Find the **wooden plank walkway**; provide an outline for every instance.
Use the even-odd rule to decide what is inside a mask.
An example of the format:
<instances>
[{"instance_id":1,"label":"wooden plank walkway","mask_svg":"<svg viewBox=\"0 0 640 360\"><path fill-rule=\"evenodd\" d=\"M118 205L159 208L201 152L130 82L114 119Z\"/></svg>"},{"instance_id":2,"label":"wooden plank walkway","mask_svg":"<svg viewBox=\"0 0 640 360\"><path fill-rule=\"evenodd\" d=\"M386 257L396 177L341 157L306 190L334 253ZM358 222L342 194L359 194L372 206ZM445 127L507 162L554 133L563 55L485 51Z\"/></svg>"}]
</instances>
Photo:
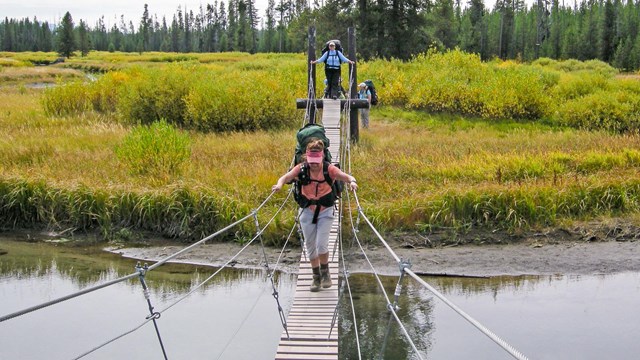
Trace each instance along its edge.
<instances>
[{"instance_id":1,"label":"wooden plank walkway","mask_svg":"<svg viewBox=\"0 0 640 360\"><path fill-rule=\"evenodd\" d=\"M330 260L329 265L334 286L328 289L322 289L318 292L310 292L309 288L312 281L312 270L303 249L300 261L296 290L292 307L287 318L288 332L283 330L275 358L277 360L338 360L338 327L337 318L332 326L333 317L338 305L338 280L339 264L337 256L331 256L338 245L338 236L340 228L340 220L337 215L332 226L329 241ZM340 150L340 100L328 100L324 99L322 122L330 142L329 149L332 155L332 162L338 162Z\"/></svg>"}]
</instances>

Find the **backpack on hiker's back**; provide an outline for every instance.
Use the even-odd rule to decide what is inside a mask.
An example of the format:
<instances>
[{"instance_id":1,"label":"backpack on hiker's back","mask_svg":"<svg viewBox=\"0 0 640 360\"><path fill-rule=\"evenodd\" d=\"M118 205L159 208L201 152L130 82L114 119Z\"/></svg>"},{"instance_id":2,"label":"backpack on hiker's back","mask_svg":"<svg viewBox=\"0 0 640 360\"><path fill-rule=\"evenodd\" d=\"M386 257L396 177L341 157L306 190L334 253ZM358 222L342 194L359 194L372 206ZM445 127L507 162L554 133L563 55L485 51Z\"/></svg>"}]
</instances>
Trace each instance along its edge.
<instances>
[{"instance_id":1,"label":"backpack on hiker's back","mask_svg":"<svg viewBox=\"0 0 640 360\"><path fill-rule=\"evenodd\" d=\"M343 48L342 48L340 40L330 40L326 42L325 45L321 51L321 55L324 55L328 50L329 52L329 45L330 43L334 43L335 45L335 50L340 52L343 53ZM342 61L339 57L338 60L341 64L342 62Z\"/></svg>"},{"instance_id":2,"label":"backpack on hiker's back","mask_svg":"<svg viewBox=\"0 0 640 360\"><path fill-rule=\"evenodd\" d=\"M379 101L376 89L374 84L372 80L365 80L364 82L366 85L371 94L371 105L377 105Z\"/></svg>"},{"instance_id":3,"label":"backpack on hiker's back","mask_svg":"<svg viewBox=\"0 0 640 360\"><path fill-rule=\"evenodd\" d=\"M303 161L301 156L305 154L307 146L312 139L317 139L322 140L324 147L324 153L323 172L324 180L332 187L332 199L330 203L332 204L340 197L344 187L343 182L338 180L334 181L329 175L328 170L332 157L329 151L330 142L326 135L324 127L320 125L309 123L299 130L296 136L297 142L295 152L295 166ZM309 205L308 201L302 194L302 186L310 184L309 164L304 162L301 168L301 172L297 179L294 180L294 189L293 193L295 201L303 208ZM335 163L333 165L339 167L339 164Z\"/></svg>"}]
</instances>

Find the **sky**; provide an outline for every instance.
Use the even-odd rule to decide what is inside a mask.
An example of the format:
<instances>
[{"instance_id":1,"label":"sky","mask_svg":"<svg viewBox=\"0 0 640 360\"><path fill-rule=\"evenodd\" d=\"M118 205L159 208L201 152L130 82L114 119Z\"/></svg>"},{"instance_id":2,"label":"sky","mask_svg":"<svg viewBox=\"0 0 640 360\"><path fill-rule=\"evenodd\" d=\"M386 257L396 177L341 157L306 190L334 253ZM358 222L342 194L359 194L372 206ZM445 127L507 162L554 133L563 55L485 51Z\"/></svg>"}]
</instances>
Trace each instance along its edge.
<instances>
[{"instance_id":1,"label":"sky","mask_svg":"<svg viewBox=\"0 0 640 360\"><path fill-rule=\"evenodd\" d=\"M126 22L132 21L137 26L144 10L144 4L147 3L150 15L157 15L160 22L165 15L169 24L179 5L184 10L198 12L201 5L206 8L206 4L213 4L215 0L149 0L145 1L129 0L78 0L63 2L58 2L54 0L0 0L0 21L5 18L20 19L37 17L39 21L47 21L51 24L59 24L66 11L69 11L76 26L82 18L90 27L94 27L99 17L104 16L105 24L109 29L114 24L119 25L121 16L123 14ZM256 0L255 2L260 18L264 17L264 13L269 0ZM493 6L494 0L485 0L485 7L489 9ZM463 0L463 4L468 1Z\"/></svg>"},{"instance_id":2,"label":"sky","mask_svg":"<svg viewBox=\"0 0 640 360\"><path fill-rule=\"evenodd\" d=\"M137 26L144 10L144 4L147 3L150 15L157 14L159 22L165 15L169 24L179 5L184 12L185 8L189 11L199 12L200 6L206 9L206 4L213 4L215 0L149 0L145 1L129 0L82 0L66 1L44 0L0 0L0 19L8 18L19 19L37 17L39 21L47 21L51 24L60 22L65 13L69 11L76 26L82 18L92 28L103 14L107 28L115 24L119 24L121 15L123 14L126 22L133 21ZM268 0L256 0L256 7L262 18Z\"/></svg>"}]
</instances>

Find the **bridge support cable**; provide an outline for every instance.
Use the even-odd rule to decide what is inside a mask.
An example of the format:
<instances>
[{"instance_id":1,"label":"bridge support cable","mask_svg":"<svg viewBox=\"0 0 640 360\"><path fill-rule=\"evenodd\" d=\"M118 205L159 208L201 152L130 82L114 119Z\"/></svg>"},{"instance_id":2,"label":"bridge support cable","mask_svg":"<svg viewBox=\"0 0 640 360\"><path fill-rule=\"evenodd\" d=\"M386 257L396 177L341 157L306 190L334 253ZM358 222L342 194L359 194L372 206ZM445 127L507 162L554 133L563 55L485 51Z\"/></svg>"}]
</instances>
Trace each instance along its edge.
<instances>
[{"instance_id":1,"label":"bridge support cable","mask_svg":"<svg viewBox=\"0 0 640 360\"><path fill-rule=\"evenodd\" d=\"M353 295L350 287L349 278L350 274L348 268L346 260L345 262L344 253L343 238L341 235L340 240L340 253L342 264L344 283L342 286L346 288L348 294L350 307L351 309L356 345L358 353L358 359L362 360L361 347L359 338L358 325L353 298Z\"/></svg>"},{"instance_id":2,"label":"bridge support cable","mask_svg":"<svg viewBox=\"0 0 640 360\"><path fill-rule=\"evenodd\" d=\"M138 261L136 268L139 274L139 278L143 291L144 296L147 302L150 314L147 318L152 320L153 322L158 339L165 360L169 360L168 359L166 352L158 326L156 319L160 319L160 313L154 311L150 298L150 293L145 281L145 275L148 269L147 263L143 268Z\"/></svg>"},{"instance_id":3,"label":"bridge support cable","mask_svg":"<svg viewBox=\"0 0 640 360\"><path fill-rule=\"evenodd\" d=\"M137 272L91 287L79 291L41 304L37 305L0 317L0 322L4 321L41 309L79 296L84 295L103 288L137 277L139 274ZM252 217L254 213L260 210L269 200L273 195L272 191L263 202L251 213L239 220L216 232L193 244L163 259L148 267L147 271L150 271L162 265L172 259L188 251L225 232Z\"/></svg>"},{"instance_id":4,"label":"bridge support cable","mask_svg":"<svg viewBox=\"0 0 640 360\"><path fill-rule=\"evenodd\" d=\"M272 295L276 302L282 327L289 338L289 334L286 319L283 309L279 301L279 294L275 285L274 280L274 273L280 259L280 256L276 263L273 271L271 271L263 240L257 215L257 212L254 217L255 221L256 228L260 239L261 247L265 262L265 266L267 271L267 276L271 284L272 291ZM295 228L295 223L294 226L289 234L281 252L281 256L287 244L292 233ZM284 203L282 204L284 205L290 197L292 193L292 190L290 190Z\"/></svg>"},{"instance_id":5,"label":"bridge support cable","mask_svg":"<svg viewBox=\"0 0 640 360\"><path fill-rule=\"evenodd\" d=\"M241 254L245 250L257 240L265 230L274 220L282 210L290 197L288 195L287 197L280 206L264 227L262 227L252 239L246 244L231 258L224 264L215 272L206 279L192 289L186 294L182 296L159 312L163 313L180 302L188 297L212 279L225 268ZM273 191L269 197L271 197L274 193Z\"/></svg>"},{"instance_id":6,"label":"bridge support cable","mask_svg":"<svg viewBox=\"0 0 640 360\"><path fill-rule=\"evenodd\" d=\"M158 317L169 309L188 297L203 286L217 275L228 266L232 262L246 249L256 240L258 235L261 235L264 230L272 222L282 209L290 197L288 195L278 210L273 216L264 228L260 230L258 234L244 246L232 257L216 271L213 274L196 286L186 294L182 296L172 303L161 310L156 312ZM98 350L99 349L116 341L121 338L134 332L141 328L154 319L148 317L146 320L137 326L105 342L78 356L74 360L79 359ZM200 241L195 244L200 244L218 235L253 216L253 212L243 218ZM265 205L266 201L272 197L273 191L266 199L254 212L257 211ZM164 259L163 259L165 263L170 258L174 258L175 254ZM151 270L153 266L149 266L146 270L147 272ZM134 273L132 277L138 276L138 273ZM189 249L193 248L193 245L186 248ZM185 252L181 251L176 254Z\"/></svg>"},{"instance_id":7,"label":"bridge support cable","mask_svg":"<svg viewBox=\"0 0 640 360\"><path fill-rule=\"evenodd\" d=\"M407 267L401 267L401 271L405 272L426 288L457 313L510 354L515 358L521 360L528 360L528 358L509 344L476 320L457 306ZM358 199L357 194L354 193L356 203L358 207L358 212L369 226L394 259L400 264L402 261L395 253L373 225L364 213ZM368 260L365 253L365 258Z\"/></svg>"},{"instance_id":8,"label":"bridge support cable","mask_svg":"<svg viewBox=\"0 0 640 360\"><path fill-rule=\"evenodd\" d=\"M241 329L243 328L247 320L254 312L256 307L263 295L267 288L265 287L256 298L256 299L250 309L245 316L238 326L233 334L228 340L224 347L216 359L221 359L224 354L230 345L236 337Z\"/></svg>"},{"instance_id":9,"label":"bridge support cable","mask_svg":"<svg viewBox=\"0 0 640 360\"><path fill-rule=\"evenodd\" d=\"M383 285L378 272L375 267L370 260L365 251L359 239L356 231L354 226L352 214L350 217L350 218L355 240L366 261L371 269L385 299L387 304L387 308L396 321L404 336L409 343L415 353L419 359L423 360L422 354L418 350L415 344L411 338L407 330L398 316L396 310L390 300ZM357 202L357 196L355 192L353 192L355 197ZM350 209L349 214L353 213ZM350 201L349 204L350 207Z\"/></svg>"},{"instance_id":10,"label":"bridge support cable","mask_svg":"<svg viewBox=\"0 0 640 360\"><path fill-rule=\"evenodd\" d=\"M118 340L123 337L128 335L138 330L144 326L145 325L152 321L152 318L148 318L148 319L131 329L107 341L76 357L72 360L77 360L82 358Z\"/></svg>"},{"instance_id":11,"label":"bridge support cable","mask_svg":"<svg viewBox=\"0 0 640 360\"><path fill-rule=\"evenodd\" d=\"M172 259L184 253L185 253L223 233L252 217L270 200L274 193L275 192L271 192L259 206L246 216L222 229L183 249L177 252L162 259L149 267L149 271L154 269L162 265Z\"/></svg>"},{"instance_id":12,"label":"bridge support cable","mask_svg":"<svg viewBox=\"0 0 640 360\"><path fill-rule=\"evenodd\" d=\"M82 290L75 293L64 296L60 298L56 299L34 306L0 317L0 322L1 322L44 308L64 301L72 299L79 296L84 295L97 290L134 278L139 275L137 273L133 273L122 277L118 278L105 283L101 284L88 288Z\"/></svg>"}]
</instances>

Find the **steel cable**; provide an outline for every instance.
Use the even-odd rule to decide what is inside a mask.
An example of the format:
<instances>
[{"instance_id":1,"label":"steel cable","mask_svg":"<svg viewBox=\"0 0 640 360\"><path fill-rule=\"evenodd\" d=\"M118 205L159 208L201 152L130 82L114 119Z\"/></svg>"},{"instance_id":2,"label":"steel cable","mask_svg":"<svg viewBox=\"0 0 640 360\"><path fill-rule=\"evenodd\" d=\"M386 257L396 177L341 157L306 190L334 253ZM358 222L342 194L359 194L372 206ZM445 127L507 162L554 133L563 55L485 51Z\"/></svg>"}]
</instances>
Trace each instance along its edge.
<instances>
[{"instance_id":1,"label":"steel cable","mask_svg":"<svg viewBox=\"0 0 640 360\"><path fill-rule=\"evenodd\" d=\"M509 344L465 312L414 273L414 272L405 267L403 270L422 285L424 286L447 305L501 347L515 358L521 360L527 360L528 358ZM364 213L358 199L357 194L354 193L355 199L358 206L358 211L369 226L394 259L400 264L401 260L395 253L373 225Z\"/></svg>"}]
</instances>

